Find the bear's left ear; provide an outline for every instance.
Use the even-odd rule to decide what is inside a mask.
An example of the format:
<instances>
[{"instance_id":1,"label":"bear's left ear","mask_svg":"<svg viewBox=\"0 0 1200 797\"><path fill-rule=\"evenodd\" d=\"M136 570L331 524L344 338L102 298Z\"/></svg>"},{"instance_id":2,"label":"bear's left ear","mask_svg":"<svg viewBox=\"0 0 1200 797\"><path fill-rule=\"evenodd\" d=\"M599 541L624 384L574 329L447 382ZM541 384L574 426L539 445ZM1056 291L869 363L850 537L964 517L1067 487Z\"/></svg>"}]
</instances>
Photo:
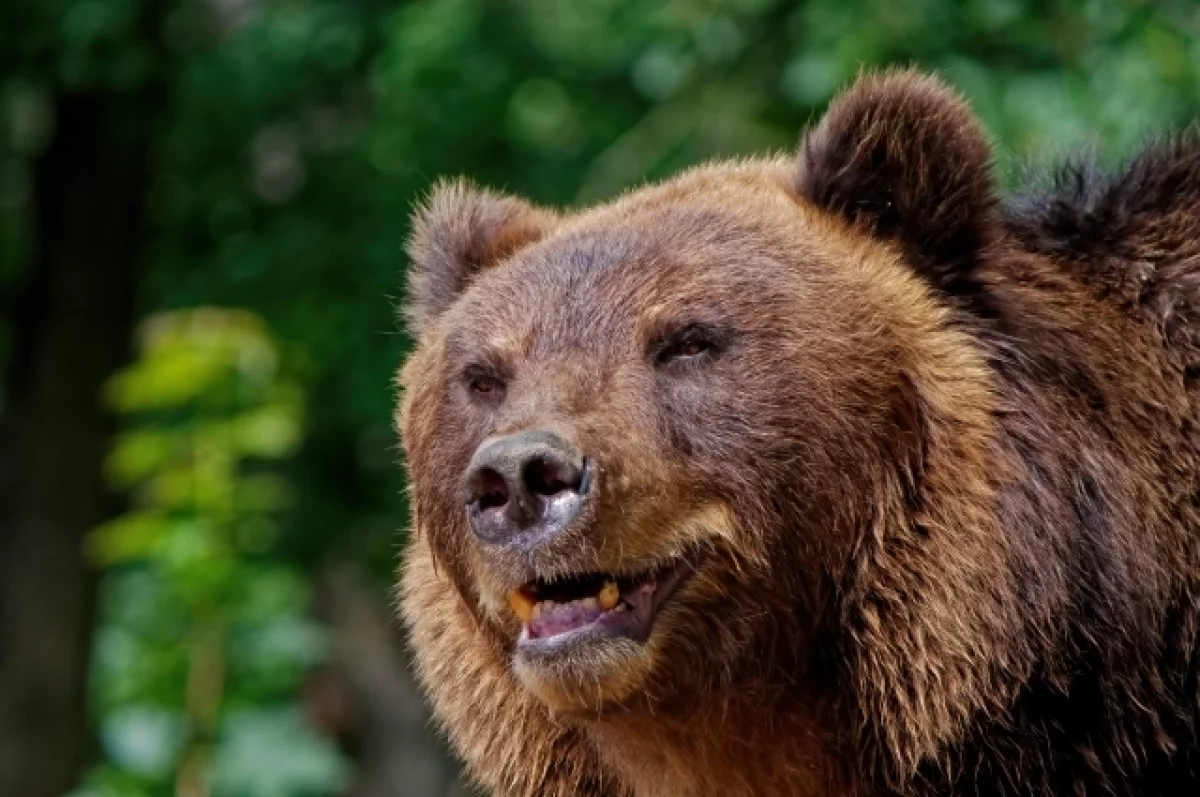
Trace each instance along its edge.
<instances>
[{"instance_id":1,"label":"bear's left ear","mask_svg":"<svg viewBox=\"0 0 1200 797\"><path fill-rule=\"evenodd\" d=\"M552 211L536 207L521 199L475 186L464 180L439 182L432 190L427 200L414 213L408 247L411 263L408 278L407 315L411 335L418 336L427 325L449 307L477 274L545 236L557 222L557 215Z\"/></svg>"},{"instance_id":2,"label":"bear's left ear","mask_svg":"<svg viewBox=\"0 0 1200 797\"><path fill-rule=\"evenodd\" d=\"M914 267L937 288L951 296L969 296L978 290L974 274L984 248L997 234L1000 223L991 176L991 152L984 131L963 99L935 78L912 71L891 71L859 78L854 86L835 100L817 127L808 133L801 144L796 187L800 195L819 206L842 217L867 234L898 242Z\"/></svg>"}]
</instances>

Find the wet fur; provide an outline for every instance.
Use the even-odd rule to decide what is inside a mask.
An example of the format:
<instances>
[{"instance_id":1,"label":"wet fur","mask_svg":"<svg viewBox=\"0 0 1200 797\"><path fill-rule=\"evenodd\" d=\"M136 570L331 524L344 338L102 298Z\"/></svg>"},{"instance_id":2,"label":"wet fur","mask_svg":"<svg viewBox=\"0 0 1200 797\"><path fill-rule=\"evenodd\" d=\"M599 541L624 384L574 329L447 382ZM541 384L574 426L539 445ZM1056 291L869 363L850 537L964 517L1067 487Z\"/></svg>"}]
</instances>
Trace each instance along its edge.
<instances>
[{"instance_id":1,"label":"wet fur","mask_svg":"<svg viewBox=\"0 0 1200 797\"><path fill-rule=\"evenodd\" d=\"M1082 165L1066 167L1050 186L1001 205L994 198L985 136L962 100L935 80L908 72L862 78L805 138L799 159L710 165L580 214L562 216L457 183L437 190L416 223L410 321L421 344L405 367L398 423L413 471L414 535L406 552L400 597L421 677L442 725L479 783L503 795L1174 795L1200 792L1200 583L1200 145L1188 137L1154 146L1111 176ZM750 425L717 416L708 428L663 429L624 396L619 368L598 407L594 377L561 361L525 399L524 419L587 413L583 435L605 449L608 483L639 521L620 528L622 552L657 552L681 515L699 493L728 507L739 532L728 540L690 540L710 551L708 563L673 616L672 638L655 649L643 690L583 712L553 712L515 680L508 661L515 625L491 595L487 580L510 565L481 559L448 487L482 435L448 405L458 297L485 271L503 272L512 256L545 257L585 271L596 259L647 258L624 300L670 291L670 259L721 255L730 265L726 304L754 301L763 323L793 336L744 388L753 400ZM788 297L745 297L734 282L758 254L788 264L816 258L846 267L811 277L812 315L776 319ZM834 384L798 398L754 393L782 368L803 385ZM579 537L572 547L611 565L611 543ZM508 357L530 359L539 344L514 332ZM660 255L647 256L631 232L640 224ZM501 281L488 284L500 304L519 294ZM712 456L714 473L671 466ZM552 329L554 304L547 296L542 323ZM716 413L733 398L709 397Z\"/></svg>"}]
</instances>

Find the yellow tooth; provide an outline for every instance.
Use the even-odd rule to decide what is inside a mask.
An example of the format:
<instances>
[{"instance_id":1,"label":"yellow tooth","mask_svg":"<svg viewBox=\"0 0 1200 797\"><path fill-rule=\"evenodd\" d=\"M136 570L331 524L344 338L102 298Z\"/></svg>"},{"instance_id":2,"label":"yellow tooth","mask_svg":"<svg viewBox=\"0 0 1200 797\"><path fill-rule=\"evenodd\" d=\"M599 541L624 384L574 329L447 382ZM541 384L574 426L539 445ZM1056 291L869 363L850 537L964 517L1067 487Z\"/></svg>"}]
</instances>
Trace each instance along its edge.
<instances>
[{"instance_id":1,"label":"yellow tooth","mask_svg":"<svg viewBox=\"0 0 1200 797\"><path fill-rule=\"evenodd\" d=\"M532 611L532 619L536 620L541 616L543 609L543 603L539 602L533 606Z\"/></svg>"},{"instance_id":2,"label":"yellow tooth","mask_svg":"<svg viewBox=\"0 0 1200 797\"><path fill-rule=\"evenodd\" d=\"M517 590L510 593L508 597L510 605L519 618L525 623L529 623L534 613L535 604L533 600L520 590Z\"/></svg>"},{"instance_id":3,"label":"yellow tooth","mask_svg":"<svg viewBox=\"0 0 1200 797\"><path fill-rule=\"evenodd\" d=\"M597 600L593 597L588 597L579 602L585 611L595 611L597 608Z\"/></svg>"},{"instance_id":4,"label":"yellow tooth","mask_svg":"<svg viewBox=\"0 0 1200 797\"><path fill-rule=\"evenodd\" d=\"M620 596L620 591L617 583L607 580L597 596L597 601L600 608L605 611L613 609L618 603Z\"/></svg>"}]
</instances>

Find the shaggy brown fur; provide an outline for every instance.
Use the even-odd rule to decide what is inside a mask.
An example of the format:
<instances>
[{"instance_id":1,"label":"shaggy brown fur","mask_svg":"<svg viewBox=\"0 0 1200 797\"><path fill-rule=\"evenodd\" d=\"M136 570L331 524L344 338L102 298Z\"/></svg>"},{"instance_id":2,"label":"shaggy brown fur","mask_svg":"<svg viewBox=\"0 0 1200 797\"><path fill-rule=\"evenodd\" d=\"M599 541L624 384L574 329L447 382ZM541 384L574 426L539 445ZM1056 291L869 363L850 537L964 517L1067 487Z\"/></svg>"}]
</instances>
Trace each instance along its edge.
<instances>
[{"instance_id":1,"label":"shaggy brown fur","mask_svg":"<svg viewBox=\"0 0 1200 797\"><path fill-rule=\"evenodd\" d=\"M1200 793L1200 164L1200 146L1188 139L1151 148L1112 179L1071 166L1051 189L1002 208L994 199L986 138L964 102L934 79L906 72L864 77L803 141L800 158L712 164L591 209L561 215L458 183L440 185L415 221L410 319L419 345L402 372L403 398L397 419L411 467L414 533L404 558L401 598L419 669L438 718L478 783L499 795L1179 795ZM523 557L477 543L469 530L460 486L472 454L487 436L536 427L554 429L598 465L588 510L563 533ZM519 624L503 597L526 580L583 571L628 572L682 555L697 571L661 611L649 640L545 666L513 656ZM712 349L684 363L659 356L682 328L704 327ZM482 396L468 387L483 372L495 387Z\"/></svg>"}]
</instances>

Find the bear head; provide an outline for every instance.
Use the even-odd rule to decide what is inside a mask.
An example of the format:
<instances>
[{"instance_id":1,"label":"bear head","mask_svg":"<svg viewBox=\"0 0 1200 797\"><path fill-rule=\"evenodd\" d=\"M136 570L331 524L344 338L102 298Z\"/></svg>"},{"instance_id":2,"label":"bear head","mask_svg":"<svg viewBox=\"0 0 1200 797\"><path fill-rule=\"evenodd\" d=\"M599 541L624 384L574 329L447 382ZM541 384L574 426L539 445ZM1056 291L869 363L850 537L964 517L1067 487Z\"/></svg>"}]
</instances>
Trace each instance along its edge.
<instances>
[{"instance_id":1,"label":"bear head","mask_svg":"<svg viewBox=\"0 0 1200 797\"><path fill-rule=\"evenodd\" d=\"M415 216L407 318L417 345L399 377L403 396L397 418L412 479L414 545L427 546L443 595L474 618L473 648L458 655L491 657L555 716L595 718L646 707L659 711L776 678L838 692L897 755L914 763L998 693L995 648L1010 634L1002 569L1012 567L988 512L999 474L986 478L997 398L963 319L987 310L976 272L998 229L986 138L961 99L935 80L905 71L862 78L803 139L798 157L709 164L593 208L558 212L461 182L440 183ZM413 626L430 605L413 600L404 609Z\"/></svg>"}]
</instances>

